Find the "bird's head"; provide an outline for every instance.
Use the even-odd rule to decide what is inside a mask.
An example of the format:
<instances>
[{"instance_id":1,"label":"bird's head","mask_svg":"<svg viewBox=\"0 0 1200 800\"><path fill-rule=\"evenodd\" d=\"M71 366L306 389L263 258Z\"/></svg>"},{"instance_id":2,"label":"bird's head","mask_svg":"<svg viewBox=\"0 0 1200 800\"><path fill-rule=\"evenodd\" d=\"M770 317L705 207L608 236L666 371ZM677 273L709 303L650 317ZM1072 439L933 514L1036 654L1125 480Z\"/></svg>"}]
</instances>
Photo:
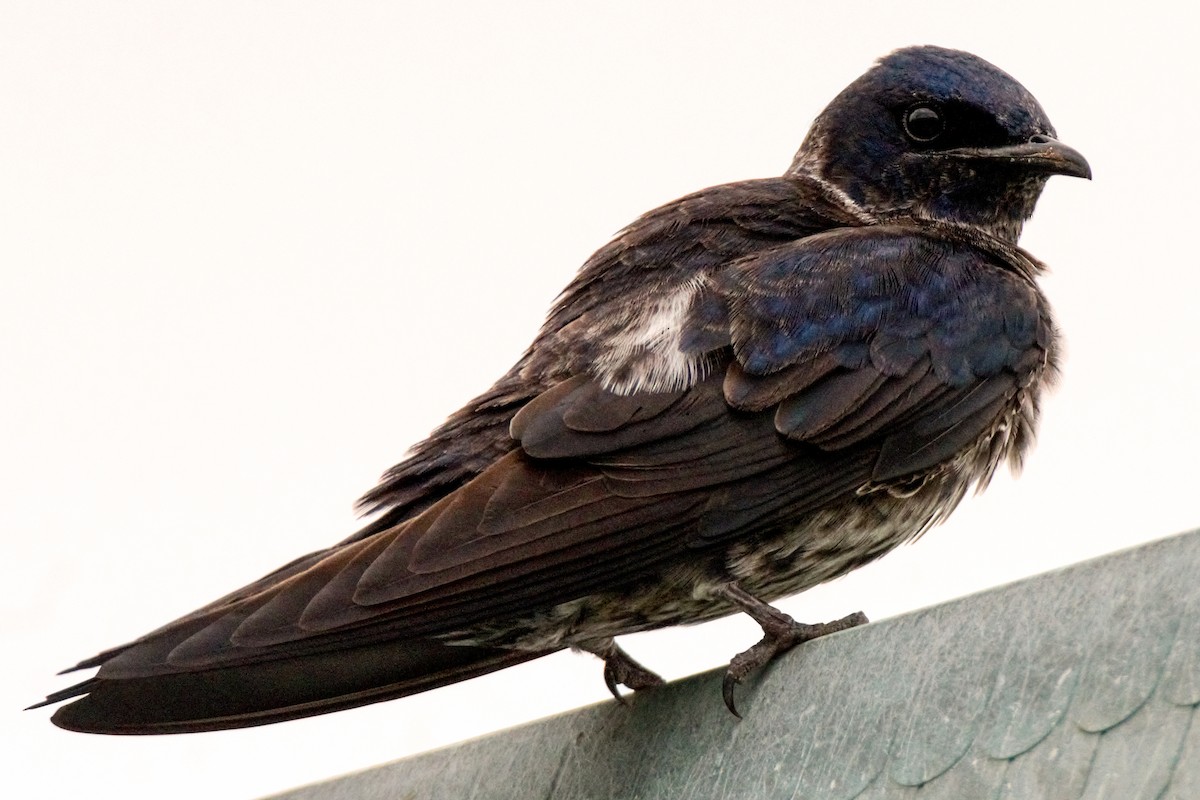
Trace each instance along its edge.
<instances>
[{"instance_id":1,"label":"bird's head","mask_svg":"<svg viewBox=\"0 0 1200 800\"><path fill-rule=\"evenodd\" d=\"M1056 140L1055 131L1035 97L1009 75L970 53L929 46L904 48L888 55L840 93L815 120L788 173L812 175L844 192L866 210L884 219L908 216L981 227L1014 243L1050 175L1058 174L1091 178L1090 166L1080 153Z\"/></svg>"}]
</instances>

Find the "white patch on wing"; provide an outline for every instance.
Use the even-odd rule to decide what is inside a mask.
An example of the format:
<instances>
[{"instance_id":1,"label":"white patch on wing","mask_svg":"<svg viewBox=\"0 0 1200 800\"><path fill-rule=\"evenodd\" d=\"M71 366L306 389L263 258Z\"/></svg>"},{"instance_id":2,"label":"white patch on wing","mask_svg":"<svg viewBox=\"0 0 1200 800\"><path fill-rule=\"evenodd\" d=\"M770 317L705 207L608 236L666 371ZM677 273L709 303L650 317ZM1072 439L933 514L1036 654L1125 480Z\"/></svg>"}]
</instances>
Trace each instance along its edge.
<instances>
[{"instance_id":1,"label":"white patch on wing","mask_svg":"<svg viewBox=\"0 0 1200 800\"><path fill-rule=\"evenodd\" d=\"M707 283L706 276L700 275L690 279L665 297L647 305L625 328L612 336L605 351L596 364L596 374L605 388L617 394L632 394L640 391L657 392L675 391L690 386L703 377L706 370L705 356L684 353L681 348L682 337L688 312L694 300Z\"/></svg>"}]
</instances>

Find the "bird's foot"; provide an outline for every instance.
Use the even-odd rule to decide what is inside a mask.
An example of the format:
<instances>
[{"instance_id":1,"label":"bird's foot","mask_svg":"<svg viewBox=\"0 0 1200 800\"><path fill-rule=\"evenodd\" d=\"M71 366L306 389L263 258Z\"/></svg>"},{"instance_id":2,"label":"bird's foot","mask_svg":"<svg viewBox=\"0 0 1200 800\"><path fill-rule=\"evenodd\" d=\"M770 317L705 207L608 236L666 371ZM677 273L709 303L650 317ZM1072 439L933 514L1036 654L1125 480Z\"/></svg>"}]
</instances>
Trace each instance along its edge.
<instances>
[{"instance_id":1,"label":"bird's foot","mask_svg":"<svg viewBox=\"0 0 1200 800\"><path fill-rule=\"evenodd\" d=\"M826 635L868 623L868 618L860 611L829 623L817 624L798 623L790 616L757 599L734 584L728 584L721 591L721 595L750 616L763 628L764 636L760 641L731 660L723 681L722 691L725 705L737 718L742 718L735 706L734 690L736 685L755 670L767 664L778 655L801 643Z\"/></svg>"},{"instance_id":2,"label":"bird's foot","mask_svg":"<svg viewBox=\"0 0 1200 800\"><path fill-rule=\"evenodd\" d=\"M604 679L607 687L617 700L624 704L625 700L618 688L622 685L635 691L662 685L664 681L660 676L640 664L610 638L581 646L582 649L604 659Z\"/></svg>"}]
</instances>

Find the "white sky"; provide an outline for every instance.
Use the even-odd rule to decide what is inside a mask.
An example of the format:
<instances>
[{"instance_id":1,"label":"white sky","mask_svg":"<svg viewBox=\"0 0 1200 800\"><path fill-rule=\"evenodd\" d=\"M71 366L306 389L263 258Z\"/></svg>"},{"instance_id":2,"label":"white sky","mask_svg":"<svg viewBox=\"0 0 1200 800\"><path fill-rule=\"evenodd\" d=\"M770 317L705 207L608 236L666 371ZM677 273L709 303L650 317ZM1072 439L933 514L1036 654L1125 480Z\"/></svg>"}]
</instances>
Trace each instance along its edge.
<instances>
[{"instance_id":1,"label":"white sky","mask_svg":"<svg viewBox=\"0 0 1200 800\"><path fill-rule=\"evenodd\" d=\"M586 13L563 3L110 3L7 0L0 8L0 344L1 535L0 634L6 656L0 701L6 791L16 798L253 798L606 698L599 662L569 653L421 696L299 722L225 733L141 738L81 736L52 728L46 711L16 711L66 683L54 671L138 635L300 554L340 539L357 527L349 506L412 443L505 370L530 340L552 299L591 252L640 212L705 185L782 173L814 115L877 57L899 46L929 42L974 51L1018 77L1041 101L1064 139L1091 159L1095 182L1054 178L1022 243L1055 270L1045 282L1070 345L1063 383L1047 405L1039 446L1020 482L1003 478L944 527L846 579L783 604L799 618L816 622L862 608L875 620L1199 525L1195 449L1200 440L1195 223L1198 111L1195 12L1178 3L1060 5L931 3L605 3ZM758 638L753 622L728 620L697 628L630 637L629 650L669 678L715 667Z\"/></svg>"}]
</instances>

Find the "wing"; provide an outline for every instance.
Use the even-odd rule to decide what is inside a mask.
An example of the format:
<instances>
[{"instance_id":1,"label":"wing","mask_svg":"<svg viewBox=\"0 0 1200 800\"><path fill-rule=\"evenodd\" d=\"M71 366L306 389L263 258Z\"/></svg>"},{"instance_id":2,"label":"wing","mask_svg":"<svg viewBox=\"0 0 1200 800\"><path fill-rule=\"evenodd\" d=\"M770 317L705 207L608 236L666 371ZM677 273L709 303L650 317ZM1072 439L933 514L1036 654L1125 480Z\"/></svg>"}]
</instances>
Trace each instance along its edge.
<instances>
[{"instance_id":1,"label":"wing","mask_svg":"<svg viewBox=\"0 0 1200 800\"><path fill-rule=\"evenodd\" d=\"M611 339L634 324L644 306L626 302L630 296L669 298L691 293L689 288L708 281L727 264L763 250L836 227L864 224L873 221L804 179L772 178L709 187L646 213L590 258L557 302L533 346L507 375L451 418L384 475L380 483L358 502L366 512L385 512L348 541L371 536L415 515L471 480L516 446L508 427L515 413L534 397L565 378L601 367L638 374L638 367L659 341L631 342L624 347L610 348ZM724 320L715 320L712 332L697 325L691 334L722 340Z\"/></svg>"},{"instance_id":2,"label":"wing","mask_svg":"<svg viewBox=\"0 0 1200 800\"><path fill-rule=\"evenodd\" d=\"M622 365L593 358L599 369L559 381L522 406L511 420L512 449L410 519L300 561L252 587L106 655L96 678L73 691L93 693L55 715L61 725L94 730L135 685L150 685L160 704L202 678L221 686L222 706L176 710L172 731L230 727L310 714L423 690L529 657L487 647L447 648L436 638L486 627L589 594L623 589L730 541L773 529L861 492L911 485L997 435L1006 442L1026 442L1036 409L1032 392L1053 360L1054 334L1048 312L1017 250L999 253L916 229L875 227L827 232L740 259L694 284L687 303L669 323L677 353L628 352L645 375L677 374L681 356L705 375L668 391L628 391ZM604 347L602 337L583 346L550 340L541 345L567 355ZM265 699L246 689L267 678L284 687ZM993 446L987 452L981 480L1007 447ZM124 723L128 732L148 732L137 721Z\"/></svg>"},{"instance_id":3,"label":"wing","mask_svg":"<svg viewBox=\"0 0 1200 800\"><path fill-rule=\"evenodd\" d=\"M506 375L448 419L383 476L379 484L358 501L359 509L380 515L337 546L304 555L183 618L188 621L246 599L313 567L339 548L380 534L393 535L396 527L467 484L519 445L509 432L513 416L532 399L568 377L602 366L633 373L654 354L653 347L627 348L621 359L605 358L606 341L631 323L627 296L668 295L709 280L728 262L838 226L864 224L872 220L803 178L782 177L732 183L704 189L652 210L630 225L585 263L576 278L560 297L533 346ZM689 357L698 364L707 358L706 349L718 349L729 340L722 305L713 319L696 316L690 327ZM110 660L124 645L81 662L75 668L93 667Z\"/></svg>"}]
</instances>

